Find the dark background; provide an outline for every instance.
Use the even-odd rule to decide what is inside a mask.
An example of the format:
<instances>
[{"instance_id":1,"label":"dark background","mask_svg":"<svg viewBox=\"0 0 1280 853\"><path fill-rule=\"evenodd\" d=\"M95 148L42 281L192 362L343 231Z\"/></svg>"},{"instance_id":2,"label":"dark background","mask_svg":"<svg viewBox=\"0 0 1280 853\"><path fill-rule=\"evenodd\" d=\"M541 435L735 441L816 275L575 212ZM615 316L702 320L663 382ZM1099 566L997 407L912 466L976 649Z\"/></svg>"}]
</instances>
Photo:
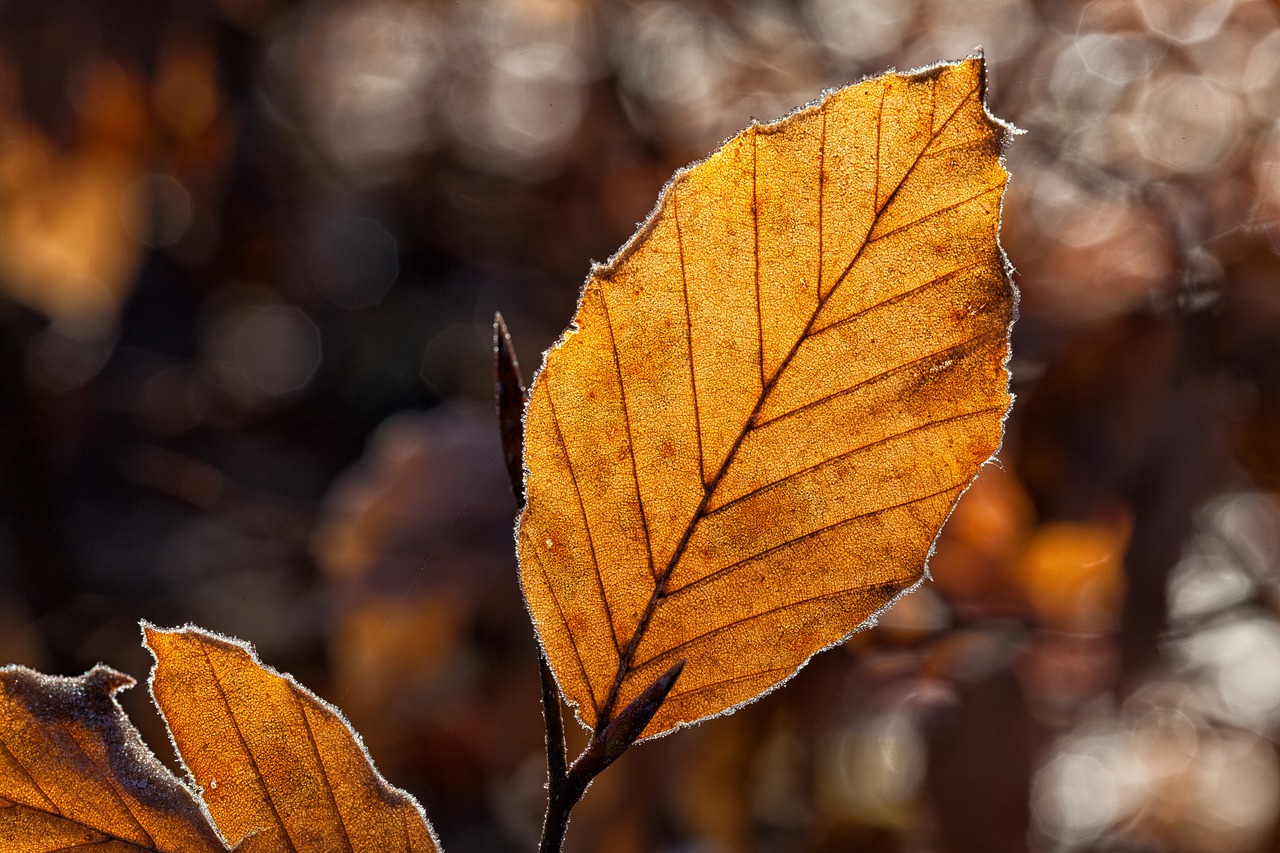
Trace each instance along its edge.
<instances>
[{"instance_id":1,"label":"dark background","mask_svg":"<svg viewBox=\"0 0 1280 853\"><path fill-rule=\"evenodd\" d=\"M969 0L753 0L526 0L315 2L276 0L0 0L0 659L73 675L100 660L142 678L150 670L136 621L201 625L240 637L348 713L385 775L422 800L448 851L533 849L544 780L534 641L516 581L511 504L490 402L492 312L504 311L528 376L569 319L591 259L605 260L633 231L674 169L702 156L754 117L770 119L861 76L987 51L992 112L1029 131L1013 142L1002 238L1023 292L1012 367L1017 400L1003 451L961 502L930 565L936 581L844 647L821 655L786 687L736 714L634 749L592 787L569 832L570 851L1280 851L1280 622L1280 4L1248 0ZM124 702L163 761L174 757L142 688Z\"/></svg>"}]
</instances>

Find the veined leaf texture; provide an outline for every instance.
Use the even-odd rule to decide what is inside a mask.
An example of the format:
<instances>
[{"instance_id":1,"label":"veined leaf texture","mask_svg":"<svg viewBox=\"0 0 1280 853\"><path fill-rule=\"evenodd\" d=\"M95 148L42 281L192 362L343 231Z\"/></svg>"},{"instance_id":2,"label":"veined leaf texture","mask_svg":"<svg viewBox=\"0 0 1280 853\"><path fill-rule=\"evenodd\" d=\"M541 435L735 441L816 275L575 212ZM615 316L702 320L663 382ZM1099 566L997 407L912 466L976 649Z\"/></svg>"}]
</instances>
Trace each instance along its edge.
<instances>
[{"instance_id":1,"label":"veined leaf texture","mask_svg":"<svg viewBox=\"0 0 1280 853\"><path fill-rule=\"evenodd\" d=\"M637 235L586 281L573 326L548 354L532 388L526 419L527 506L521 516L518 543L524 594L559 685L587 727L599 728L676 661L688 660L679 682L644 732L646 737L735 708L790 678L813 654L845 638L921 578L935 538L955 502L1000 444L1009 395L1006 365L1016 296L997 237L1002 194L1008 177L1000 159L1011 129L986 112L983 59L973 57L908 74L891 73L848 87L772 124L753 124L703 161L675 174Z\"/></svg>"},{"instance_id":2,"label":"veined leaf texture","mask_svg":"<svg viewBox=\"0 0 1280 853\"><path fill-rule=\"evenodd\" d=\"M150 688L186 767L199 788L209 812L224 837L243 851L388 851L434 853L438 847L420 806L408 795L385 782L373 766L362 744L344 717L291 678L265 668L245 645L196 629L163 630L145 625L146 644L157 659Z\"/></svg>"},{"instance_id":3,"label":"veined leaf texture","mask_svg":"<svg viewBox=\"0 0 1280 853\"><path fill-rule=\"evenodd\" d=\"M208 821L192 793L153 757L115 699L116 692L135 683L131 678L101 665L77 678L46 676L20 666L0 668L0 850L36 852L82 849L121 851L226 851L226 847Z\"/></svg>"},{"instance_id":4,"label":"veined leaf texture","mask_svg":"<svg viewBox=\"0 0 1280 853\"><path fill-rule=\"evenodd\" d=\"M194 628L164 630L145 625L146 643L157 659L150 687L197 791L176 779L149 751L115 699L115 693L134 681L101 665L78 678L50 677L19 666L0 667L0 850L39 853L78 849L180 853L234 850L238 853L359 851L433 853L439 848L420 807L411 797L382 780L354 731L337 711L290 678L265 668L246 645Z\"/></svg>"}]
</instances>

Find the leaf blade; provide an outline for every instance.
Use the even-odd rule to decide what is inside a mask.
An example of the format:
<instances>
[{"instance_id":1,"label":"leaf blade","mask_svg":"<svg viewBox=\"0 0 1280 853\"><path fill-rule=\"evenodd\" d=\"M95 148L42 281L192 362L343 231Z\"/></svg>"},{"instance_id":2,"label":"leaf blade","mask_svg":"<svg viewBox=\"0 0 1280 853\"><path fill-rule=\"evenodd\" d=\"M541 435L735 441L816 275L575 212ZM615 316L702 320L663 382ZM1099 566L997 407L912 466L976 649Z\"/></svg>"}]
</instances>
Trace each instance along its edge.
<instances>
[{"instance_id":1,"label":"leaf blade","mask_svg":"<svg viewBox=\"0 0 1280 853\"><path fill-rule=\"evenodd\" d=\"M52 851L90 844L101 850L164 851L223 851L227 850L190 792L150 754L114 697L116 692L135 683L129 677L101 665L77 678L47 676L17 665L0 668L0 842L7 851Z\"/></svg>"},{"instance_id":2,"label":"leaf blade","mask_svg":"<svg viewBox=\"0 0 1280 853\"><path fill-rule=\"evenodd\" d=\"M166 631L145 624L145 643L156 658L150 687L181 756L223 835L246 848L308 851L351 850L438 850L434 835L416 800L385 782L373 766L357 735L338 711L290 678L263 666L248 647L190 626Z\"/></svg>"},{"instance_id":3,"label":"leaf blade","mask_svg":"<svg viewBox=\"0 0 1280 853\"><path fill-rule=\"evenodd\" d=\"M730 709L789 678L812 654L841 640L920 578L934 538L955 500L998 447L1009 399L1005 366L1014 295L996 239L999 197L1008 178L999 159L1008 130L984 110L980 58L908 75L891 74L845 89L773 125L754 125L670 182L651 217L616 257L589 276L572 329L548 355L533 388L526 419L529 502L520 522L519 546L526 599L560 683L586 725L598 729L676 657L690 659L680 686L646 729L647 736Z\"/></svg>"}]
</instances>

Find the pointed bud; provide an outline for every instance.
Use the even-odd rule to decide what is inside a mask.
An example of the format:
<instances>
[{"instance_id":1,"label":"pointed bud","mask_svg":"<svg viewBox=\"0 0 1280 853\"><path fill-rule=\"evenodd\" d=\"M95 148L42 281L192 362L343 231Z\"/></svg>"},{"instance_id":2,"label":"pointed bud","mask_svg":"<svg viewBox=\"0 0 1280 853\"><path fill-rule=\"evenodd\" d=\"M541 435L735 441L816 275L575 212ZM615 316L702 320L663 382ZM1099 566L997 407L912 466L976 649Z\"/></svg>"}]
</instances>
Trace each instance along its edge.
<instances>
[{"instance_id":1,"label":"pointed bud","mask_svg":"<svg viewBox=\"0 0 1280 853\"><path fill-rule=\"evenodd\" d=\"M525 503L523 481L523 415L526 397L518 361L504 319L500 313L495 313L494 333L495 381L496 407L499 420L504 458L518 509L523 507Z\"/></svg>"},{"instance_id":2,"label":"pointed bud","mask_svg":"<svg viewBox=\"0 0 1280 853\"><path fill-rule=\"evenodd\" d=\"M615 719L610 722L603 733L604 762L606 766L614 760L636 741L663 703L688 661L680 660L656 680L621 711Z\"/></svg>"}]
</instances>

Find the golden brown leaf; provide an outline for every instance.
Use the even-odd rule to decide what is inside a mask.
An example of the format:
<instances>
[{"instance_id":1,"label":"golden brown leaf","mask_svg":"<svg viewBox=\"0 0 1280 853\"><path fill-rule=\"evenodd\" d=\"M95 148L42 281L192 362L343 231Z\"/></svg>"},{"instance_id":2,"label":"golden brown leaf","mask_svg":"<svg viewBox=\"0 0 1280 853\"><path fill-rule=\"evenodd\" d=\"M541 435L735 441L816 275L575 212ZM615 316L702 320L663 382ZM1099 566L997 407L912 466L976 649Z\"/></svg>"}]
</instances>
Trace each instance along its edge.
<instances>
[{"instance_id":1,"label":"golden brown leaf","mask_svg":"<svg viewBox=\"0 0 1280 853\"><path fill-rule=\"evenodd\" d=\"M1009 130L985 112L981 57L905 75L891 74L841 90L777 123L750 126L701 163L675 175L637 235L587 281L572 328L550 353L534 385L526 419L527 507L520 520L519 551L525 596L560 685L587 727L598 727L680 658L689 665L646 731L647 737L735 707L788 679L814 653L843 639L920 578L933 540L955 501L998 447L1009 401L1006 363L1014 297L997 239L1000 202L1007 177L1000 158Z\"/></svg>"},{"instance_id":2,"label":"golden brown leaf","mask_svg":"<svg viewBox=\"0 0 1280 853\"><path fill-rule=\"evenodd\" d=\"M146 643L157 659L150 687L184 763L198 787L221 834L248 850L349 851L435 851L438 847L419 805L408 795L388 784L376 771L357 736L338 711L287 677L262 666L247 647L192 627L170 631L145 626Z\"/></svg>"},{"instance_id":3,"label":"golden brown leaf","mask_svg":"<svg viewBox=\"0 0 1280 853\"><path fill-rule=\"evenodd\" d=\"M88 847L101 851L174 851L180 853L227 850L190 792L146 748L113 695L134 683L129 677L101 665L77 678L52 677L18 666L0 668L0 850L30 853Z\"/></svg>"}]
</instances>

